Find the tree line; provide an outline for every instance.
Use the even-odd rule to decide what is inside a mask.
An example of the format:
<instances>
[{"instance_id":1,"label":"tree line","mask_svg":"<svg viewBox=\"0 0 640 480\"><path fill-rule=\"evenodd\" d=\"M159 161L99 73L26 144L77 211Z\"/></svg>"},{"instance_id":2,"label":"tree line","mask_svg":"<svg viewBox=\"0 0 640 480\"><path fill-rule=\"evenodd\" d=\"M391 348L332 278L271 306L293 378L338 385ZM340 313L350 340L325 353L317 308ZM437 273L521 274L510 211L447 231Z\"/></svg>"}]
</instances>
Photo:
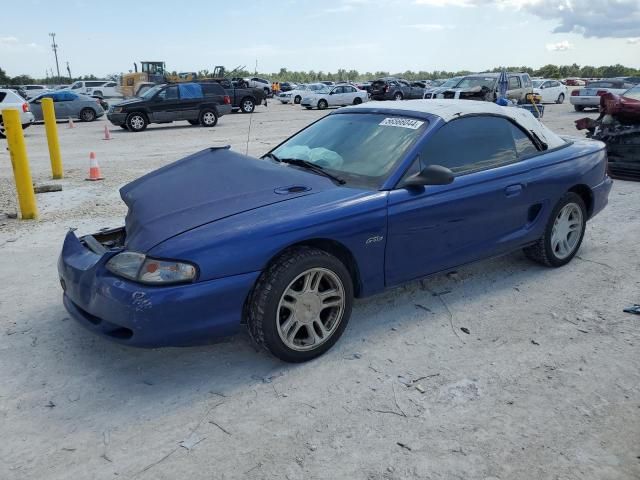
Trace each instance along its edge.
<instances>
[{"instance_id":1,"label":"tree line","mask_svg":"<svg viewBox=\"0 0 640 480\"><path fill-rule=\"evenodd\" d=\"M474 73L468 70L454 71L439 70L429 71L416 71L392 72L388 71L362 72L355 70L339 69L335 72L313 71L293 71L283 67L278 72L270 73L255 73L243 69L227 70L228 76L239 77L250 77L255 76L268 78L274 81L306 83L320 81L365 81L383 77L392 76L413 80L442 79ZM606 78L628 76L640 76L640 69L628 67L620 64L596 67L587 65L583 66L575 64L569 65L557 65L549 64L537 69L525 66L497 67L484 70L486 72L499 72L503 70L528 73L532 76L538 77L560 79L571 77L586 78ZM0 85L49 84L70 83L77 80L97 80L96 75L87 75L70 79L65 77L61 78L34 78L27 75L9 76L0 67ZM119 74L110 74L101 78L117 81ZM201 70L197 73L205 78L212 73L207 70Z\"/></svg>"}]
</instances>

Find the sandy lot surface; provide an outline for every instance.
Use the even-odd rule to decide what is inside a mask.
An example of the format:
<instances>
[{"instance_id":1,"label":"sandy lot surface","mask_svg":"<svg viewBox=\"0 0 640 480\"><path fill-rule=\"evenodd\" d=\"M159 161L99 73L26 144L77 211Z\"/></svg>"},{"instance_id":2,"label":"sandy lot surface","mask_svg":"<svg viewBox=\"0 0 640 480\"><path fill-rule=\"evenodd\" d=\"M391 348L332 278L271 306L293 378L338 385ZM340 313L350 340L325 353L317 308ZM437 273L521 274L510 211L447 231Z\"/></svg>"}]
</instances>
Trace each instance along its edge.
<instances>
[{"instance_id":1,"label":"sandy lot surface","mask_svg":"<svg viewBox=\"0 0 640 480\"><path fill-rule=\"evenodd\" d=\"M303 365L286 365L254 349L244 334L222 344L186 349L139 350L115 345L91 334L71 320L62 305L56 269L57 254L68 226L84 232L121 224L125 209L118 196L117 188L144 173L208 146L230 144L235 149L258 155L324 113L272 103L251 116L239 114L225 116L214 130L185 126L151 126L147 132L135 135L111 126L112 141L102 141L105 120L69 128L59 125L66 176L62 192L37 195L41 218L34 223L3 218L15 209L8 152L0 140L0 436L0 479L342 479L483 479L615 480L640 478L640 317L621 312L624 306L640 302L640 183L615 181L608 208L590 223L579 256L566 267L553 271L528 262L520 252L463 268L356 302L351 322L339 343L321 358ZM33 126L25 132L35 182L48 181L49 163L43 126ZM572 121L581 116L566 105L548 105L545 123L561 134L576 134ZM106 181L85 182L89 152L95 150Z\"/></svg>"}]
</instances>

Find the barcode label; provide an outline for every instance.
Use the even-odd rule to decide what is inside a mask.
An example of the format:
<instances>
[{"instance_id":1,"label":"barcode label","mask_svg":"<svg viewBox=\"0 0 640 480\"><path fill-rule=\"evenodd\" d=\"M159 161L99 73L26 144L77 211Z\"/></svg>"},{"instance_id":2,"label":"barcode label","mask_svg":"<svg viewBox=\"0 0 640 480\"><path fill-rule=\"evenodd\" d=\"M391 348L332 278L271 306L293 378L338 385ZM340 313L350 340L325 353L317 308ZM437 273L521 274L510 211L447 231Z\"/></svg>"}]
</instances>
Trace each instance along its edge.
<instances>
[{"instance_id":1,"label":"barcode label","mask_svg":"<svg viewBox=\"0 0 640 480\"><path fill-rule=\"evenodd\" d=\"M389 118L386 118L378 124L381 126L388 126L405 128L412 129L417 129L421 127L424 123L423 121L415 120L416 119L402 118L393 117Z\"/></svg>"}]
</instances>

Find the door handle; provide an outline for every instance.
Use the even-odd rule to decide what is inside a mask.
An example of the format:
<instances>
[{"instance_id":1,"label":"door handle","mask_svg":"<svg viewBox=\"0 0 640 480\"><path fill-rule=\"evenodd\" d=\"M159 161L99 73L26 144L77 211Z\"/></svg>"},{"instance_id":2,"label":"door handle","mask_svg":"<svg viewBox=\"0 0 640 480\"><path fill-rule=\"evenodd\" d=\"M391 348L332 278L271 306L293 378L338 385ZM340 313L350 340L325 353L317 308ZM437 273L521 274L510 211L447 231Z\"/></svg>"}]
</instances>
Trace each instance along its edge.
<instances>
[{"instance_id":1,"label":"door handle","mask_svg":"<svg viewBox=\"0 0 640 480\"><path fill-rule=\"evenodd\" d=\"M523 185L521 184L513 184L515 185L510 185L505 188L504 192L507 197L511 197L519 195L522 191L523 189Z\"/></svg>"}]
</instances>

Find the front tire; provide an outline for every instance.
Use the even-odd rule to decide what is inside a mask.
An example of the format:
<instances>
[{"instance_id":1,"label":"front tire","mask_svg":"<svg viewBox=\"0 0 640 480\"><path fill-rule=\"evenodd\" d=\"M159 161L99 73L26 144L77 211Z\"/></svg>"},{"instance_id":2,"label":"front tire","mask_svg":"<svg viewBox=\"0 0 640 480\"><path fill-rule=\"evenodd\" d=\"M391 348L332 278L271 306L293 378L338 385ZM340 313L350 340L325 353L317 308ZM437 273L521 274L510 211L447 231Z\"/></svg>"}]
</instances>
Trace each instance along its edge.
<instances>
[{"instance_id":1,"label":"front tire","mask_svg":"<svg viewBox=\"0 0 640 480\"><path fill-rule=\"evenodd\" d=\"M80 113L80 119L85 122L91 122L95 120L97 116L95 111L93 109L89 108L84 108Z\"/></svg>"},{"instance_id":2,"label":"front tire","mask_svg":"<svg viewBox=\"0 0 640 480\"><path fill-rule=\"evenodd\" d=\"M332 347L344 331L350 317L353 300L353 285L349 272L342 262L325 251L309 247L298 247L285 252L260 276L248 302L248 325L251 336L260 345L282 360L295 363L307 361L320 356Z\"/></svg>"},{"instance_id":3,"label":"front tire","mask_svg":"<svg viewBox=\"0 0 640 480\"><path fill-rule=\"evenodd\" d=\"M255 109L255 102L250 98L243 98L240 104L240 108L243 113L252 113Z\"/></svg>"},{"instance_id":4,"label":"front tire","mask_svg":"<svg viewBox=\"0 0 640 480\"><path fill-rule=\"evenodd\" d=\"M327 108L328 108L328 103L326 100L322 99L318 102L317 106L319 110L323 110Z\"/></svg>"},{"instance_id":5,"label":"front tire","mask_svg":"<svg viewBox=\"0 0 640 480\"><path fill-rule=\"evenodd\" d=\"M146 117L143 113L135 112L130 114L127 118L126 124L129 131L136 132L140 132L146 129L148 124L148 121Z\"/></svg>"},{"instance_id":6,"label":"front tire","mask_svg":"<svg viewBox=\"0 0 640 480\"><path fill-rule=\"evenodd\" d=\"M302 99L301 96L298 95L294 97L294 104L300 104Z\"/></svg>"},{"instance_id":7,"label":"front tire","mask_svg":"<svg viewBox=\"0 0 640 480\"><path fill-rule=\"evenodd\" d=\"M561 104L563 103L565 99L565 95L562 93L560 93L558 97L556 102L557 104Z\"/></svg>"},{"instance_id":8,"label":"front tire","mask_svg":"<svg viewBox=\"0 0 640 480\"><path fill-rule=\"evenodd\" d=\"M569 192L561 198L552 211L546 226L543 236L535 244L525 248L524 253L531 259L537 262L550 267L560 267L570 262L580 248L586 228L587 212L583 199L577 193Z\"/></svg>"},{"instance_id":9,"label":"front tire","mask_svg":"<svg viewBox=\"0 0 640 480\"><path fill-rule=\"evenodd\" d=\"M217 124L218 118L217 114L214 110L210 109L205 109L201 111L199 118L199 123L204 127L213 127Z\"/></svg>"}]
</instances>

